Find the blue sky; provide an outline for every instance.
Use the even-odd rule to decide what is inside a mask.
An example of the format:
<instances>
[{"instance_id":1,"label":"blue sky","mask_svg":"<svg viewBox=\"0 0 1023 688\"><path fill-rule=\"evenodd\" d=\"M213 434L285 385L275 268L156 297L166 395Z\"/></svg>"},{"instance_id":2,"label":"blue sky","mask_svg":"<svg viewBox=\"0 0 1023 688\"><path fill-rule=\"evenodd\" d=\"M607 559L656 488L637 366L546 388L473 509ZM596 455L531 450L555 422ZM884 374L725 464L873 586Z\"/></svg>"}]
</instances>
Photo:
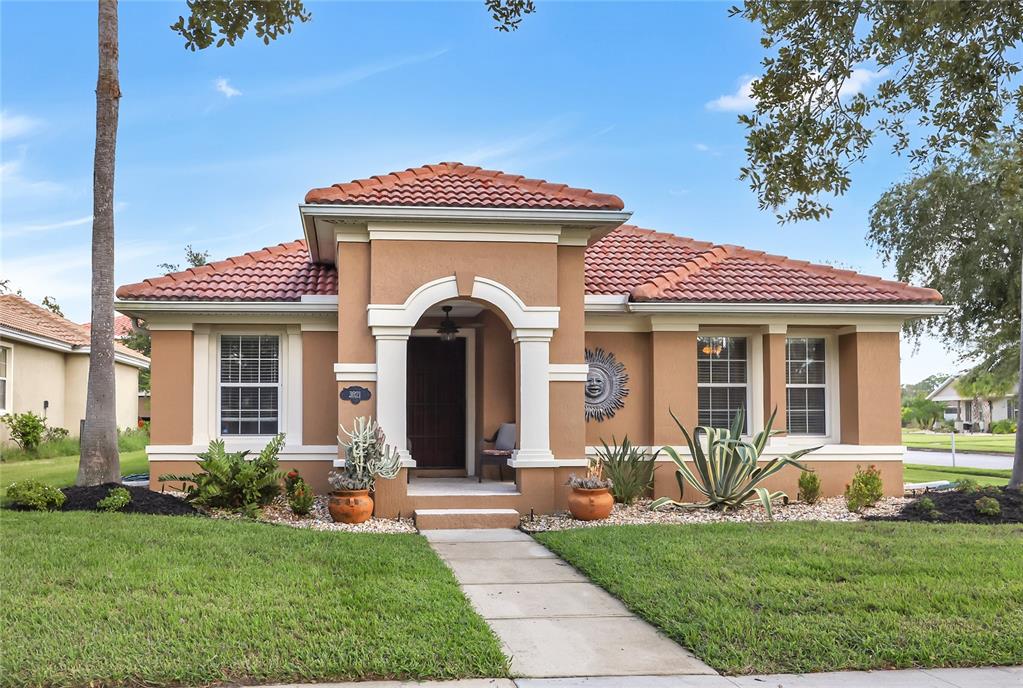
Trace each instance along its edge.
<instances>
[{"instance_id":1,"label":"blue sky","mask_svg":"<svg viewBox=\"0 0 1023 688\"><path fill-rule=\"evenodd\" d=\"M307 3L314 19L267 47L251 35L236 46L191 53L168 27L186 8L182 1L120 4L121 105L116 192L117 284L159 274L158 262L181 262L185 243L209 251L214 260L301 236L297 206L308 188L449 159L619 194L640 226L891 276L864 241L869 208L888 185L908 173L908 162L881 149L855 171L853 191L834 202L835 216L823 222L780 227L737 176L744 159L744 137L736 113L748 105L741 87L757 70L762 56L755 25L727 17L728 3L570 3L541 0L516 34L495 32L481 0L452 3ZM34 301L53 295L73 320L88 320L89 243L96 70L96 3L4 2L0 6L0 53L2 274ZM903 345L903 378L909 382L956 365L937 342L925 341L917 353ZM871 74L863 73L862 87L871 88Z\"/></svg>"}]
</instances>

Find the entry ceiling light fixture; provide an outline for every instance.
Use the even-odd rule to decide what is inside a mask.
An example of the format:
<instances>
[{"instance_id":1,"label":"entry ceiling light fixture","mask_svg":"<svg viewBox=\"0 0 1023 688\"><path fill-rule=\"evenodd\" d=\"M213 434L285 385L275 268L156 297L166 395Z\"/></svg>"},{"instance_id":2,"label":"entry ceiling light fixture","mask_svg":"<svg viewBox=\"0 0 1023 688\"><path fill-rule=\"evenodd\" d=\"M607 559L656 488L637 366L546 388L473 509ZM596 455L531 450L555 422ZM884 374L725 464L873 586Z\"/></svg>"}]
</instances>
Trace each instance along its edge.
<instances>
[{"instance_id":1,"label":"entry ceiling light fixture","mask_svg":"<svg viewBox=\"0 0 1023 688\"><path fill-rule=\"evenodd\" d=\"M445 314L444 320L441 322L437 331L442 341L449 342L454 341L459 331L459 329L455 323L450 317L450 313L452 308L449 304L441 307Z\"/></svg>"}]
</instances>

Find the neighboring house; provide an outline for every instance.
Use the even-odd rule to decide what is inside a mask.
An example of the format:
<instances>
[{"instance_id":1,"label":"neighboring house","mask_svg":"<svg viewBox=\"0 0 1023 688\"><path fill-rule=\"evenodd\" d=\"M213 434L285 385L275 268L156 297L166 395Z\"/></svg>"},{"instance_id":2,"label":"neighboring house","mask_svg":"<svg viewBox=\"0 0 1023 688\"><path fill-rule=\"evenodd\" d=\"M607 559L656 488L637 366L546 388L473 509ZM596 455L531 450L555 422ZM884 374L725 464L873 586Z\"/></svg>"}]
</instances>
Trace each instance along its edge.
<instances>
[{"instance_id":1,"label":"neighboring house","mask_svg":"<svg viewBox=\"0 0 1023 688\"><path fill-rule=\"evenodd\" d=\"M229 448L259 448L277 431L288 434L281 465L298 468L318 492L327 490L326 473L339 462L338 421L348 428L356 416L375 416L407 467L398 480L377 483L377 514L390 517L424 508L511 508L542 513L565 508L568 475L582 472L602 440L625 439L647 448L684 444L669 409L689 428L698 423L724 425L745 408L748 430L759 430L776 407L776 428L788 434L771 440L768 456L807 445L824 445L806 460L821 476L825 495L839 494L858 466L878 465L888 494L902 493L898 335L904 321L945 312L935 291L737 247L693 240L623 224L631 217L618 197L453 163L444 163L310 191L299 208L305 238L119 288L117 310L146 320L152 335L153 444L148 449L152 475L187 472L210 440L223 439ZM503 423L516 423L517 443L509 460L515 483L473 482L481 439L492 437ZM658 457L655 494L679 496L672 463ZM781 472L767 484L796 496L796 469Z\"/></svg>"},{"instance_id":2,"label":"neighboring house","mask_svg":"<svg viewBox=\"0 0 1023 688\"><path fill-rule=\"evenodd\" d=\"M115 340L122 343L130 337L134 330L134 325L131 317L120 314L115 314L114 325ZM151 406L151 397L150 390L146 389L139 389L137 401L137 419L140 421L148 421L152 418L150 412ZM91 323L84 323L82 326L85 330L87 334L91 333Z\"/></svg>"},{"instance_id":3,"label":"neighboring house","mask_svg":"<svg viewBox=\"0 0 1023 688\"><path fill-rule=\"evenodd\" d=\"M48 426L65 428L76 438L79 434L81 421L85 416L90 344L89 336L84 327L55 314L16 295L0 295L0 413L19 413L31 411L46 418ZM115 359L117 422L120 428L132 428L137 425L138 372L149 367L149 358L120 344L115 344ZM5 428L0 431L0 443L9 439Z\"/></svg>"},{"instance_id":4,"label":"neighboring house","mask_svg":"<svg viewBox=\"0 0 1023 688\"><path fill-rule=\"evenodd\" d=\"M985 431L982 409L974 407L979 405L975 399L963 397L956 389L957 376L951 376L944 381L926 398L943 404L947 410L955 414L953 422L957 431ZM1007 419L1019 420L1018 395L1019 389L1018 382L1005 396L990 400L990 418L991 422Z\"/></svg>"}]
</instances>

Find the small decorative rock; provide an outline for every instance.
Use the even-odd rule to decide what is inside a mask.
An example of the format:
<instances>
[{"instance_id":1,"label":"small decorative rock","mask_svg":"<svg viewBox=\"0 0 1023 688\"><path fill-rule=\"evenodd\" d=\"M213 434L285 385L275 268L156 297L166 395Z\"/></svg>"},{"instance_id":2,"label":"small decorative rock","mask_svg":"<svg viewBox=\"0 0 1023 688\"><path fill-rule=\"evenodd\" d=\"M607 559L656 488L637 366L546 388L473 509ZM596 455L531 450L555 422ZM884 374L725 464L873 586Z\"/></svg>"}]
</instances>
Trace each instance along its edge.
<instances>
[{"instance_id":1,"label":"small decorative rock","mask_svg":"<svg viewBox=\"0 0 1023 688\"><path fill-rule=\"evenodd\" d=\"M263 508L259 521L279 525L325 531L336 531L358 533L415 533L416 531L411 518L395 519L384 519L374 518L359 524L351 524L337 523L332 520L327 509L328 496L322 495L316 497L312 508L308 516L297 516L291 510L285 496L279 496L269 505ZM242 518L229 512L218 511L210 515L218 518Z\"/></svg>"},{"instance_id":2,"label":"small decorative rock","mask_svg":"<svg viewBox=\"0 0 1023 688\"><path fill-rule=\"evenodd\" d=\"M656 511L649 510L650 502L643 500L629 506L616 504L610 516L604 520L587 522L575 520L567 513L534 517L531 522L527 516L522 519L521 528L527 532L538 532L587 527L646 524L690 524L732 522L769 522L766 513L760 503L750 503L737 510L723 512L707 509L692 509L672 508ZM822 500L812 505L801 502L791 502L787 505L777 504L772 507L774 521L817 521L850 522L861 521L867 516L887 516L897 514L911 499L900 497L885 498L873 507L865 508L862 513L853 513L848 511L844 498L836 497Z\"/></svg>"}]
</instances>

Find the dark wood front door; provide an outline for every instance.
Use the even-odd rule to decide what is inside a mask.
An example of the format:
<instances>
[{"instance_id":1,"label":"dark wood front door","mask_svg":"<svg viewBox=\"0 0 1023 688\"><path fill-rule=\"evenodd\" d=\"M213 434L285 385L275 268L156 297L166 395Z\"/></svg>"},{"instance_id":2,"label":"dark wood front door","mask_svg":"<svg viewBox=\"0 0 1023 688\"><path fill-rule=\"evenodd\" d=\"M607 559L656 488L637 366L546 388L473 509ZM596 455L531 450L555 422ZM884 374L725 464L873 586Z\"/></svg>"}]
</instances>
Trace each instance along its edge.
<instances>
[{"instance_id":1,"label":"dark wood front door","mask_svg":"<svg viewBox=\"0 0 1023 688\"><path fill-rule=\"evenodd\" d=\"M408 346L407 385L407 433L413 458L419 468L465 468L466 426L466 362L465 339L460 337L448 343L436 337L411 337Z\"/></svg>"}]
</instances>

